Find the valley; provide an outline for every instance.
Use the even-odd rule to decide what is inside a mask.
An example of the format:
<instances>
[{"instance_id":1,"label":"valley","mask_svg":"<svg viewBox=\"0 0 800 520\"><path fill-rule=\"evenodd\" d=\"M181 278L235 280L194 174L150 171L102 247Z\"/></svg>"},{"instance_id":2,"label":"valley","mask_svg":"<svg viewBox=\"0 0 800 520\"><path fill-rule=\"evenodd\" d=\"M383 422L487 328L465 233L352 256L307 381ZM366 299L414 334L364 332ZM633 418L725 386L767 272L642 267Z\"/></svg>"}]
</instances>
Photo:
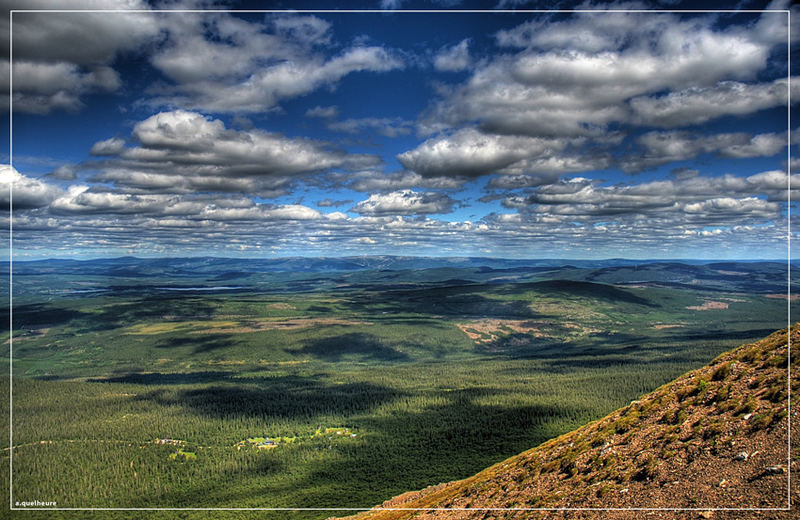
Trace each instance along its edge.
<instances>
[{"instance_id":1,"label":"valley","mask_svg":"<svg viewBox=\"0 0 800 520\"><path fill-rule=\"evenodd\" d=\"M774 296L786 293L786 264L767 262L572 262L531 260L364 257L349 259L291 259L260 261L198 258L20 262L14 264L14 304L3 323L13 323L13 486L19 500L57 501L58 507L293 508L292 518L327 518L327 508L369 508L403 492L462 478L601 417L732 348L763 337L787 325L787 309L796 314L798 302ZM0 477L8 479L9 450L3 451ZM285 518L285 511L260 511L258 518ZM186 511L186 518L211 518L206 511Z\"/></svg>"}]
</instances>

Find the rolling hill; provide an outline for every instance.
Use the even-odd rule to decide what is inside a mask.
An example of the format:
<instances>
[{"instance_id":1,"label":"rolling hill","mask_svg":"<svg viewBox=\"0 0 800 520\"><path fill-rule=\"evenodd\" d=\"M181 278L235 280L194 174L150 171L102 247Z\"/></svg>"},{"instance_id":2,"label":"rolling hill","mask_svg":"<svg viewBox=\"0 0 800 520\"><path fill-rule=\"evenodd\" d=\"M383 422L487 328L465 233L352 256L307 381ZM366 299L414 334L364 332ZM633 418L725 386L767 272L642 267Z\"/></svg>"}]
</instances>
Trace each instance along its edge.
<instances>
[{"instance_id":1,"label":"rolling hill","mask_svg":"<svg viewBox=\"0 0 800 520\"><path fill-rule=\"evenodd\" d=\"M796 518L797 508L787 510L789 494L794 505L800 498L800 486L789 487L790 475L796 471L800 452L796 432L789 446L789 421L794 433L800 428L797 409L800 388L800 355L792 359L791 417L788 404L789 388L787 383L788 341L800 345L800 323L790 330L779 331L762 340L724 353L702 369L694 370L597 421L492 466L464 480L439 484L392 498L374 509L348 518L354 520L449 519L604 518L660 517L665 518ZM623 511L627 508L656 508L662 511Z\"/></svg>"}]
</instances>

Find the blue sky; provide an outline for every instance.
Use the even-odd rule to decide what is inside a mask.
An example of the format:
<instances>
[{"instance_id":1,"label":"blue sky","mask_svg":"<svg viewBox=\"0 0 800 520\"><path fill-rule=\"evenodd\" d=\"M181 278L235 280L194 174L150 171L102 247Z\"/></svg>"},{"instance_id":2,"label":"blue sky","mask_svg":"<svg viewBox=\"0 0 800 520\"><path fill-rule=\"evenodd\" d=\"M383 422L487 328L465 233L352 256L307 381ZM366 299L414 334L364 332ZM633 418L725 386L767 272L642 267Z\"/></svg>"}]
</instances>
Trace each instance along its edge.
<instances>
[{"instance_id":1,"label":"blue sky","mask_svg":"<svg viewBox=\"0 0 800 520\"><path fill-rule=\"evenodd\" d=\"M208 12L208 8L285 8L284 3L98 1L90 2L4 2L5 9L76 8L112 9L197 8L205 12L15 12L13 16L13 60L2 63L13 78L13 158L7 146L2 195L7 207L12 194L14 258L188 255L241 256L332 256L373 254L585 258L786 258L788 220L789 147L796 150L788 117L787 2L741 2L722 7L761 10L753 13L665 12L686 7L678 2L597 4L561 2L558 8L584 12L520 12L543 6L537 2L379 1L344 5L385 11L365 13L279 12L266 13ZM333 4L292 2L294 8L329 7ZM409 13L413 8L434 8L445 12ZM477 7L493 10L491 14L458 11Z\"/></svg>"}]
</instances>

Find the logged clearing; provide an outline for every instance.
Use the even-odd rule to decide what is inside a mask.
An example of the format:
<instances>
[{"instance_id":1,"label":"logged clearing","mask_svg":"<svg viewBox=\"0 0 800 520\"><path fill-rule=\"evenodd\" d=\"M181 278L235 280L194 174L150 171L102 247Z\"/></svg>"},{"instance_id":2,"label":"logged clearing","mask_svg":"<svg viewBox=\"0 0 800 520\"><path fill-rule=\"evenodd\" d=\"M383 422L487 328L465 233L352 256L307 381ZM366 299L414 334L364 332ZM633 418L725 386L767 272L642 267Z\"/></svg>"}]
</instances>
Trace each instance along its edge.
<instances>
[{"instance_id":1,"label":"logged clearing","mask_svg":"<svg viewBox=\"0 0 800 520\"><path fill-rule=\"evenodd\" d=\"M685 327L685 325L681 324L655 324L657 325L653 325L653 328L660 330L666 329L677 328Z\"/></svg>"},{"instance_id":2,"label":"logged clearing","mask_svg":"<svg viewBox=\"0 0 800 520\"><path fill-rule=\"evenodd\" d=\"M463 332L471 339L476 342L489 343L497 340L502 335L515 332L520 333L529 333L533 332L537 337L544 336L539 330L538 325L530 321L522 320L490 319L483 319L457 324L458 328Z\"/></svg>"},{"instance_id":3,"label":"logged clearing","mask_svg":"<svg viewBox=\"0 0 800 520\"><path fill-rule=\"evenodd\" d=\"M776 299L787 299L790 301L795 301L800 300L800 295L794 294L789 295L785 294L769 294L765 295L767 298Z\"/></svg>"},{"instance_id":4,"label":"logged clearing","mask_svg":"<svg viewBox=\"0 0 800 520\"><path fill-rule=\"evenodd\" d=\"M697 306L687 306L686 308L690 310L701 311L713 310L722 309L726 309L729 307L729 303L717 301L707 301L701 305Z\"/></svg>"}]
</instances>

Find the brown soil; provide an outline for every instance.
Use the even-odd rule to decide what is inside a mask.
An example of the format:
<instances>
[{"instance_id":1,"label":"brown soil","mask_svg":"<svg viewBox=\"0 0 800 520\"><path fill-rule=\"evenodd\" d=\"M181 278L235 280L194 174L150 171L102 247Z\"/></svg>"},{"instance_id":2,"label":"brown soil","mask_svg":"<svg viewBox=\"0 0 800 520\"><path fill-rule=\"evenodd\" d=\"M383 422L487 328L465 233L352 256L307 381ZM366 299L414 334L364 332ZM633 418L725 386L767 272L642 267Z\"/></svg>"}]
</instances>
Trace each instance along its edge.
<instances>
[{"instance_id":1,"label":"brown soil","mask_svg":"<svg viewBox=\"0 0 800 520\"><path fill-rule=\"evenodd\" d=\"M607 519L656 518L680 519L711 518L729 519L740 518L779 519L797 518L797 508L787 510L789 472L797 472L800 445L796 432L789 447L788 426L799 432L800 356L793 358L792 413L788 416L787 333L784 329L757 343L743 346L721 356L707 366L679 378L606 417L493 466L465 480L441 484L393 498L376 509L350 517L358 520L421 519L527 519L532 518ZM794 478L791 491L792 503L800 501L800 488ZM791 335L793 344L800 344L800 325L794 325Z\"/></svg>"},{"instance_id":2,"label":"brown soil","mask_svg":"<svg viewBox=\"0 0 800 520\"><path fill-rule=\"evenodd\" d=\"M717 301L707 301L699 306L687 306L686 308L690 310L703 311L717 309L726 309L729 307L729 303Z\"/></svg>"},{"instance_id":3,"label":"brown soil","mask_svg":"<svg viewBox=\"0 0 800 520\"><path fill-rule=\"evenodd\" d=\"M493 319L482 319L464 323L457 324L458 328L463 332L471 339L477 343L490 343L499 339L500 334L506 335L510 332L525 333L533 332L535 333L539 332L539 328L530 322L519 320Z\"/></svg>"},{"instance_id":4,"label":"brown soil","mask_svg":"<svg viewBox=\"0 0 800 520\"><path fill-rule=\"evenodd\" d=\"M767 298L780 299L787 299L791 301L793 301L800 300L800 295L794 294L790 295L784 294L769 294L765 295Z\"/></svg>"}]
</instances>

